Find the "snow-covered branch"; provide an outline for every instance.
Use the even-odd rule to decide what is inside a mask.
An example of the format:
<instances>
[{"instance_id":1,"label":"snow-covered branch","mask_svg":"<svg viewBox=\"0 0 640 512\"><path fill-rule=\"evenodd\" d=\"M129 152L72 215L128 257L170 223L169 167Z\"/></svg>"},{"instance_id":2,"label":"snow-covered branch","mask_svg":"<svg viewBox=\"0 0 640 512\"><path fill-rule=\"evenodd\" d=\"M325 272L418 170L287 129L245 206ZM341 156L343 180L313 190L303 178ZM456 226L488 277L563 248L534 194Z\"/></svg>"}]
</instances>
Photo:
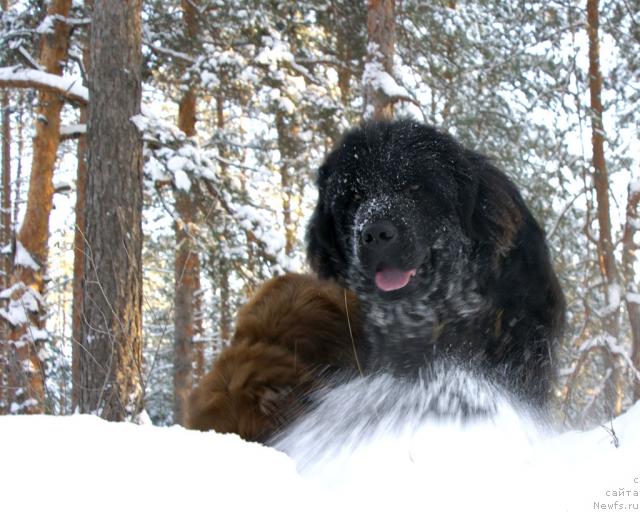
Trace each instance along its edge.
<instances>
[{"instance_id":1,"label":"snow-covered branch","mask_svg":"<svg viewBox=\"0 0 640 512\"><path fill-rule=\"evenodd\" d=\"M87 127L86 124L76 124L72 125L65 125L60 128L60 140L63 141L72 139L76 139L86 134Z\"/></svg>"},{"instance_id":2,"label":"snow-covered branch","mask_svg":"<svg viewBox=\"0 0 640 512\"><path fill-rule=\"evenodd\" d=\"M583 188L578 192L569 200L555 220L552 228L549 232L547 236L548 239L552 239L557 231L560 224L562 220L566 214L571 208L575 201L584 194L588 190L585 188Z\"/></svg>"},{"instance_id":3,"label":"snow-covered branch","mask_svg":"<svg viewBox=\"0 0 640 512\"><path fill-rule=\"evenodd\" d=\"M177 59L190 64L195 64L196 60L187 54L163 47L151 43L147 43L147 47L153 52L157 54L164 55Z\"/></svg>"},{"instance_id":4,"label":"snow-covered branch","mask_svg":"<svg viewBox=\"0 0 640 512\"><path fill-rule=\"evenodd\" d=\"M68 99L82 105L87 104L89 96L87 88L82 85L82 80L80 77L66 76L61 76L33 69L25 69L18 67L13 66L0 68L0 88L32 88L49 92L58 93Z\"/></svg>"}]
</instances>

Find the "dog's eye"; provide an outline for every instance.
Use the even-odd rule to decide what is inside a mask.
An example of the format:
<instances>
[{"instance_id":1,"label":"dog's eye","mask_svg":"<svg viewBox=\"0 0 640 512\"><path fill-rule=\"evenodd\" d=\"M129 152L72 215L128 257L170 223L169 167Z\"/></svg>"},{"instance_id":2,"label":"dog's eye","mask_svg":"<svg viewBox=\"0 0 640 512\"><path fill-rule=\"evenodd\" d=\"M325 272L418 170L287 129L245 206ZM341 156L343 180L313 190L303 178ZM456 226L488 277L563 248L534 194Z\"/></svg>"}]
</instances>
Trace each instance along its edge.
<instances>
[{"instance_id":1,"label":"dog's eye","mask_svg":"<svg viewBox=\"0 0 640 512\"><path fill-rule=\"evenodd\" d=\"M360 194L356 193L355 192L352 196L352 201L358 203L362 201L362 197Z\"/></svg>"},{"instance_id":2,"label":"dog's eye","mask_svg":"<svg viewBox=\"0 0 640 512\"><path fill-rule=\"evenodd\" d=\"M414 184L407 187L406 188L407 191L414 192L419 191L421 188L420 184Z\"/></svg>"}]
</instances>

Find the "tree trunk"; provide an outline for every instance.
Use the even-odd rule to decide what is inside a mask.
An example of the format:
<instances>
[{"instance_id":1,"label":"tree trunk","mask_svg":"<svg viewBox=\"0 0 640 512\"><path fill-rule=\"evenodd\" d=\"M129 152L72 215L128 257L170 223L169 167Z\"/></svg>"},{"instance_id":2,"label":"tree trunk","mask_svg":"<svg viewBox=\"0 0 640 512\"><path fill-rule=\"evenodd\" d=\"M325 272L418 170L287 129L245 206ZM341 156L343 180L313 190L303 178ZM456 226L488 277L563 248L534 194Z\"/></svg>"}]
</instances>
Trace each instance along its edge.
<instances>
[{"instance_id":1,"label":"tree trunk","mask_svg":"<svg viewBox=\"0 0 640 512\"><path fill-rule=\"evenodd\" d=\"M214 286L217 282L220 297L219 306L220 313L219 338L213 352L217 353L230 342L231 336L232 319L230 286L229 279L229 261L222 255L218 258L219 264L218 269L218 276L211 275ZM221 92L218 92L216 99L216 126L220 133L224 132L225 125L224 106L224 99ZM224 142L220 142L218 149L219 155L226 159L229 155ZM228 167L225 162L220 162L220 174L223 180L227 178ZM228 240L226 219L223 224L223 236Z\"/></svg>"},{"instance_id":2,"label":"tree trunk","mask_svg":"<svg viewBox=\"0 0 640 512\"><path fill-rule=\"evenodd\" d=\"M22 170L22 156L24 152L24 106L25 100L23 91L19 91L18 94L16 127L17 133L17 145L15 185L12 218L12 226L15 233L18 220L19 206L21 202L21 192Z\"/></svg>"},{"instance_id":3,"label":"tree trunk","mask_svg":"<svg viewBox=\"0 0 640 512\"><path fill-rule=\"evenodd\" d=\"M632 338L632 363L635 369L633 378L634 384L634 390L633 394L634 402L640 400L640 379L638 375L640 369L640 291L637 287L634 266L636 262L635 252L637 245L634 241L634 236L637 231L640 220L638 213L638 205L640 201L640 177L629 184L626 211L626 220L623 233L622 266L627 292L626 303Z\"/></svg>"},{"instance_id":4,"label":"tree trunk","mask_svg":"<svg viewBox=\"0 0 640 512\"><path fill-rule=\"evenodd\" d=\"M45 317L43 296L49 232L49 217L53 202L53 174L59 140L60 116L63 100L58 94L40 91L36 120L31 172L27 204L23 223L17 234L17 249L14 259L11 280L12 291L9 303L10 338L8 374L12 413L44 413L44 366L39 351L48 337L45 330ZM54 0L48 5L48 16L56 16L52 31L41 35L39 61L45 71L58 75L62 75L62 66L68 55L69 26L63 21L68 15L72 0Z\"/></svg>"},{"instance_id":5,"label":"tree trunk","mask_svg":"<svg viewBox=\"0 0 640 512\"><path fill-rule=\"evenodd\" d=\"M370 117L377 119L391 119L394 114L394 100L387 95L377 79L382 72L394 77L393 62L395 51L395 0L368 0L368 7L367 24L368 34L367 61L365 73L365 118Z\"/></svg>"},{"instance_id":6,"label":"tree trunk","mask_svg":"<svg viewBox=\"0 0 640 512\"><path fill-rule=\"evenodd\" d=\"M599 230L597 249L600 271L603 278L606 303L602 321L605 332L617 341L619 337L619 310L621 289L612 241L609 196L609 184L604 149L604 129L602 120L603 106L601 101L602 87L602 77L600 69L600 59L598 30L599 26L598 0L587 0L588 33L589 41L589 85L591 108L592 132L592 151L593 181L596 192L597 208L597 215ZM613 367L616 374L614 378L616 393L613 409L615 415L619 415L622 410L624 380L621 374L619 362L614 361Z\"/></svg>"},{"instance_id":7,"label":"tree trunk","mask_svg":"<svg viewBox=\"0 0 640 512\"><path fill-rule=\"evenodd\" d=\"M2 224L2 234L0 243L3 248L10 244L12 235L11 212L11 162L10 155L11 133L9 103L9 92L4 90L2 101L2 210L1 214ZM6 414L6 396L7 384L6 380L7 356L7 345L5 341L8 337L7 325L3 323L0 327L0 414ZM0 255L2 263L2 277L0 285L2 290L7 288L11 271L11 261L7 254ZM6 0L3 4L3 9L6 10Z\"/></svg>"},{"instance_id":8,"label":"tree trunk","mask_svg":"<svg viewBox=\"0 0 640 512\"><path fill-rule=\"evenodd\" d=\"M292 171L295 167L295 161L301 150L299 142L299 126L295 118L295 114L289 117L283 112L279 110L276 114L276 126L278 137L278 147L280 155L280 170L283 221L285 234L285 253L287 257L292 257L295 248L296 236L296 227L293 221L291 200L293 196L293 180Z\"/></svg>"},{"instance_id":9,"label":"tree trunk","mask_svg":"<svg viewBox=\"0 0 640 512\"><path fill-rule=\"evenodd\" d=\"M177 217L174 228L176 238L175 269L174 284L175 290L174 321L175 329L174 352L174 371L173 376L174 398L173 407L174 423L185 425L187 399L193 384L194 362L194 336L199 315L197 309L200 284L200 259L194 239L194 231L197 208L188 192L176 190L175 205ZM183 97L179 105L178 127L189 137L196 135L196 95L191 87ZM185 34L191 39L197 37L197 13L191 1L183 0L182 4ZM200 344L195 347L195 352L198 357L202 356Z\"/></svg>"},{"instance_id":10,"label":"tree trunk","mask_svg":"<svg viewBox=\"0 0 640 512\"><path fill-rule=\"evenodd\" d=\"M85 223L87 167L87 137L81 135L78 140L77 149L77 167L76 190L74 246L73 281L72 326L72 410L76 410L79 404L81 375L80 370L80 354L82 339L82 307L84 284L83 278L84 270L84 256L83 251L84 247ZM90 42L86 40L83 51L83 63L86 71L90 68ZM80 124L86 124L88 120L87 107L81 105L79 119ZM85 0L85 7L92 9L92 0Z\"/></svg>"},{"instance_id":11,"label":"tree trunk","mask_svg":"<svg viewBox=\"0 0 640 512\"><path fill-rule=\"evenodd\" d=\"M78 139L77 150L77 166L75 216L76 218L74 236L73 290L72 317L72 410L75 410L79 403L80 387L80 356L83 324L82 317L82 307L84 284L83 277L84 261L85 209L85 201L87 173L86 137L82 136ZM80 118L80 123L87 123L86 107L81 107Z\"/></svg>"},{"instance_id":12,"label":"tree trunk","mask_svg":"<svg viewBox=\"0 0 640 512\"><path fill-rule=\"evenodd\" d=\"M220 274L219 278L220 296L220 338L217 349L218 352L230 343L232 332L232 310L229 277L229 262L226 260L222 260L219 270Z\"/></svg>"},{"instance_id":13,"label":"tree trunk","mask_svg":"<svg viewBox=\"0 0 640 512\"><path fill-rule=\"evenodd\" d=\"M173 410L174 416L174 422L181 425L185 425L187 399L193 383L193 345L195 320L197 313L194 307L196 303L196 295L199 289L199 281L200 263L196 246L193 242L195 213L196 209L190 197L184 191L176 191L176 211L179 217L175 223L176 246L174 283L175 287L175 310L174 371L173 376L174 398Z\"/></svg>"},{"instance_id":14,"label":"tree trunk","mask_svg":"<svg viewBox=\"0 0 640 512\"><path fill-rule=\"evenodd\" d=\"M141 88L141 0L115 3L111 0L94 0L90 48L89 90L91 99L88 109L87 151L88 157L85 216L83 324L80 358L81 383L79 400L80 412L99 414L106 419L120 421L134 418L141 412L143 404L142 359L142 234L141 223L142 201L142 140L130 118L140 113Z\"/></svg>"},{"instance_id":15,"label":"tree trunk","mask_svg":"<svg viewBox=\"0 0 640 512\"><path fill-rule=\"evenodd\" d=\"M173 375L174 397L174 422L181 425L185 424L186 404L193 380L193 343L195 318L197 314L194 308L196 304L196 295L199 289L199 281L200 263L196 245L193 241L196 209L188 193L176 190L175 208L178 217L175 222L176 247L174 273L175 300L174 311L175 336L174 345L174 371ZM180 128L184 129L184 125L180 121Z\"/></svg>"},{"instance_id":16,"label":"tree trunk","mask_svg":"<svg viewBox=\"0 0 640 512\"><path fill-rule=\"evenodd\" d=\"M11 133L10 112L9 91L4 91L2 99L2 206L2 210L0 215L2 227L2 234L0 242L2 249L11 243L12 235L11 208ZM11 272L11 262L9 258L6 254L2 254L2 277L0 285L2 289L6 288L9 282L9 276Z\"/></svg>"},{"instance_id":17,"label":"tree trunk","mask_svg":"<svg viewBox=\"0 0 640 512\"><path fill-rule=\"evenodd\" d=\"M11 190L11 162L10 155L11 133L9 102L9 92L4 90L2 100L2 215L2 237L0 241L4 248L11 240L11 202L10 198ZM4 341L8 339L7 323L0 325L0 415L7 414L7 392L8 386L7 379L7 345ZM7 254L0 255L2 263L1 269L3 273L0 285L2 290L7 288L11 271L11 260ZM1 5L3 11L8 11L8 0L2 0Z\"/></svg>"}]
</instances>

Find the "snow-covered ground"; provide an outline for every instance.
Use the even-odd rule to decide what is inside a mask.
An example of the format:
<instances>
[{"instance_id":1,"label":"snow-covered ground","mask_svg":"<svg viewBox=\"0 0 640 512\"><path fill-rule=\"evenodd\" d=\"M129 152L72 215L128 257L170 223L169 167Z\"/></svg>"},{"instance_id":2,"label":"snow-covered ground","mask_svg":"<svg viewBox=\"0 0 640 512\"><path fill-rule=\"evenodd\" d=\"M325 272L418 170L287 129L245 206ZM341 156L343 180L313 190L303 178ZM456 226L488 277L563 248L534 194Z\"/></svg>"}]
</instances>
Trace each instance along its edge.
<instances>
[{"instance_id":1,"label":"snow-covered ground","mask_svg":"<svg viewBox=\"0 0 640 512\"><path fill-rule=\"evenodd\" d=\"M331 510L397 510L446 511L456 510L555 511L640 510L640 403L612 423L619 443L617 448L605 428L538 437L510 410L491 420L463 428L450 423L428 423L410 436L388 437L372 441L350 455L339 457L315 470L299 473L293 460L275 449L243 441L236 436L186 431L179 427L166 428L110 423L91 416L53 417L8 416L0 418L0 509L4 511L197 510L271 510L286 511Z\"/></svg>"}]
</instances>

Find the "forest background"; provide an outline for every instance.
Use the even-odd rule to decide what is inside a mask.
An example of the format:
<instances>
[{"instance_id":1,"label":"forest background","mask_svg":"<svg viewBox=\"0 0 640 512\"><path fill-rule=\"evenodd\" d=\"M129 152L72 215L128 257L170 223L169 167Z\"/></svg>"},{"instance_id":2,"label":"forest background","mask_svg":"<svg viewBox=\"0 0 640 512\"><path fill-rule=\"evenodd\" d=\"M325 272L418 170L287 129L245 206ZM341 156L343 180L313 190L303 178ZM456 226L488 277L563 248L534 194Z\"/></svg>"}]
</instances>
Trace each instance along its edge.
<instances>
[{"instance_id":1,"label":"forest background","mask_svg":"<svg viewBox=\"0 0 640 512\"><path fill-rule=\"evenodd\" d=\"M449 131L467 145L491 156L517 183L546 231L567 300L570 325L558 348L554 409L559 422L582 428L620 414L640 398L640 300L637 256L640 190L640 4L639 0L534 1L388 0L350 1L152 0L115 3L104 0L0 0L0 96L2 103L2 253L0 375L0 414L94 412L110 419L127 419L146 411L156 425L184 422L184 398L232 336L234 312L263 280L288 270L304 270L304 227L315 199L314 171L344 130L365 118L412 117Z\"/></svg>"}]
</instances>

